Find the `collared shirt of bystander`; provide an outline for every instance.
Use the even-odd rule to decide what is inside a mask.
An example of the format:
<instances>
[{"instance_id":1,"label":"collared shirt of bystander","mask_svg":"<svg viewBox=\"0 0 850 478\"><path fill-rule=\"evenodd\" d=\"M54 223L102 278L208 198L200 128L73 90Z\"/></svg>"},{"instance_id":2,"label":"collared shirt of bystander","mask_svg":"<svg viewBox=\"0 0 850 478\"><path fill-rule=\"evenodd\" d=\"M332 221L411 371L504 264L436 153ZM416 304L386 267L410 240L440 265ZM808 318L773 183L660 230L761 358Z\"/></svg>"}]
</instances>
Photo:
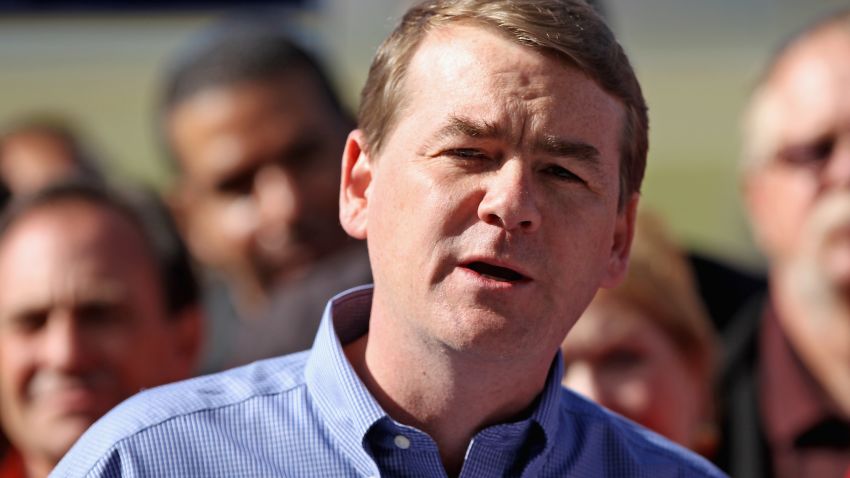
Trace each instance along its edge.
<instances>
[{"instance_id":1,"label":"collared shirt of bystander","mask_svg":"<svg viewBox=\"0 0 850 478\"><path fill-rule=\"evenodd\" d=\"M804 476L841 476L845 470L850 470L850 423L841 418L841 413L829 400L822 388L807 369L793 349L781 327L774 307L768 304L763 313L758 354L761 365L758 370L759 410L761 410L765 436L773 458L773 473L776 478L788 478Z\"/></svg>"},{"instance_id":2,"label":"collared shirt of bystander","mask_svg":"<svg viewBox=\"0 0 850 478\"><path fill-rule=\"evenodd\" d=\"M369 393L345 358L342 346L367 332L373 290L367 286L350 290L330 300L312 350L146 391L121 405L92 427L50 475L56 477L181 476L400 476L445 477L436 444L426 434L392 420ZM719 477L723 475L699 457L638 426L598 407L561 387L561 354L554 359L547 383L526 420L491 426L478 433L469 445L461 476L586 477Z\"/></svg>"}]
</instances>

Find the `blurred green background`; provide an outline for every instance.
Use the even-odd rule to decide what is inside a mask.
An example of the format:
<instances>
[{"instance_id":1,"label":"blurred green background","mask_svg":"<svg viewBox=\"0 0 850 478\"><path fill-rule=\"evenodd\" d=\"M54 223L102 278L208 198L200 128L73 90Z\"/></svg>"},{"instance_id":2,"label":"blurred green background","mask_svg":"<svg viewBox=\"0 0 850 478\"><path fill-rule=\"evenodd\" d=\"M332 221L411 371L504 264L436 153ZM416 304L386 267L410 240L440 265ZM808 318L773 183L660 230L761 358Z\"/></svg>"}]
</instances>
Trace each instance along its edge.
<instances>
[{"instance_id":1,"label":"blurred green background","mask_svg":"<svg viewBox=\"0 0 850 478\"><path fill-rule=\"evenodd\" d=\"M736 168L739 146L738 117L759 68L780 41L809 21L848 4L847 0L606 0L605 7L610 23L633 60L650 107L651 129L650 162L644 189L644 204L662 213L675 233L691 247L753 268L761 264L750 239L740 204ZM100 13L7 15L0 19L0 125L34 113L52 113L66 116L75 122L96 153L108 159L111 171L117 176L164 188L169 178L155 141L154 114L162 66L186 37L219 14L220 10L173 13L116 14ZM349 104L354 108L372 53L410 0L326 0L291 13L309 47L322 54Z\"/></svg>"}]
</instances>

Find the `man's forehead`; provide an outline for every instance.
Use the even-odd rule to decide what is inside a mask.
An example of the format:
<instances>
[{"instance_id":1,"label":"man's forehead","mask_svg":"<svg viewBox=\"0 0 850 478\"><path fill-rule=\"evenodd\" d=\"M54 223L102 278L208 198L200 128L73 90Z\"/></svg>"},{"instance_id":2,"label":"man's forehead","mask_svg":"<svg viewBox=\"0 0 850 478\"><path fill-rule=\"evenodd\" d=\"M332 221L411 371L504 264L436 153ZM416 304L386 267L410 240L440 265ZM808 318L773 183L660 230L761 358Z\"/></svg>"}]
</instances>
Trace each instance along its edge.
<instances>
[{"instance_id":1,"label":"man's forehead","mask_svg":"<svg viewBox=\"0 0 850 478\"><path fill-rule=\"evenodd\" d=\"M413 96L422 91L452 89L458 94L446 99L456 100L460 98L480 99L484 92L460 90L464 86L502 86L506 84L521 87L523 101L533 99L535 95L546 96L556 93L564 93L573 88L565 88L564 78L569 76L573 82L583 78L606 96L610 96L591 76L571 62L545 50L521 44L491 26L467 21L461 21L442 25L428 32L411 59L406 78L406 95ZM421 83L425 81L439 79L439 83ZM481 74L486 67L487 74Z\"/></svg>"},{"instance_id":2,"label":"man's forehead","mask_svg":"<svg viewBox=\"0 0 850 478\"><path fill-rule=\"evenodd\" d=\"M21 285L17 293L0 293L7 300L18 299L44 305L61 300L73 300L117 301L125 295L129 284L124 282L134 277L154 277L140 269L150 262L150 256L140 230L127 219L101 205L70 201L38 208L23 216L14 224L0 243L0 278L5 289L10 282Z\"/></svg>"},{"instance_id":3,"label":"man's forehead","mask_svg":"<svg viewBox=\"0 0 850 478\"><path fill-rule=\"evenodd\" d=\"M67 268L45 277L38 285L21 288L16 294L6 295L0 308L0 319L23 312L38 310L46 310L59 307L68 308L85 307L91 305L118 305L126 302L130 296L131 285L117 278L98 273L96 267L86 267L81 265L81 267Z\"/></svg>"},{"instance_id":4,"label":"man's forehead","mask_svg":"<svg viewBox=\"0 0 850 478\"><path fill-rule=\"evenodd\" d=\"M327 126L329 121L333 124L340 121L339 113L332 111L330 100L319 97L325 95L309 72L292 71L280 85L274 81L255 81L210 88L199 92L187 99L175 108L169 118L170 129L179 161L191 179L212 180L259 160L270 159L275 160L288 149L306 137L314 137L323 141L333 141L337 139L325 137L337 131Z\"/></svg>"},{"instance_id":5,"label":"man's forehead","mask_svg":"<svg viewBox=\"0 0 850 478\"><path fill-rule=\"evenodd\" d=\"M257 109L265 114L275 114L281 116L290 116L296 119L315 110L322 119L343 114L336 109L334 101L325 89L317 73L305 67L293 67L276 72L270 72L256 78L241 79L236 81L210 84L202 87L173 106L169 113L170 118L177 116L183 111L196 112L199 119L203 119L203 113L211 113L225 111L230 112L241 106L243 110Z\"/></svg>"},{"instance_id":6,"label":"man's forehead","mask_svg":"<svg viewBox=\"0 0 850 478\"><path fill-rule=\"evenodd\" d=\"M842 80L847 81L850 77L850 60L848 56L850 52L850 34L829 30L802 40L799 45L792 47L777 65L771 79L772 83L786 84L791 83L799 89L804 91L808 88L817 87L819 82L830 80ZM816 93L818 90L808 90L809 93Z\"/></svg>"},{"instance_id":7,"label":"man's forehead","mask_svg":"<svg viewBox=\"0 0 850 478\"><path fill-rule=\"evenodd\" d=\"M142 227L110 206L81 198L66 198L34 206L13 220L0 243L0 258L7 256L14 257L29 254L33 257L49 254L60 256L64 254L83 254L95 257L103 257L126 254L131 255L127 259L142 256L147 257L148 248Z\"/></svg>"},{"instance_id":8,"label":"man's forehead","mask_svg":"<svg viewBox=\"0 0 850 478\"><path fill-rule=\"evenodd\" d=\"M438 130L423 132L431 137L430 144L448 136L489 137L514 140L532 132L527 138L536 149L557 153L569 149L572 155L580 138L564 136L560 130L575 132L583 130L578 124L588 125L616 117L621 123L625 111L621 102L610 95L585 73L567 62L562 62L538 50L513 41L491 27L468 22L456 22L429 33L412 59L404 87L407 97L407 114L420 114L424 112L444 118ZM612 125L604 131L593 130L594 143L598 143L603 136L619 145L620 125ZM587 148L583 153L600 153Z\"/></svg>"},{"instance_id":9,"label":"man's forehead","mask_svg":"<svg viewBox=\"0 0 850 478\"><path fill-rule=\"evenodd\" d=\"M791 47L776 65L764 87L766 107L769 111L762 122L767 130L775 130L774 134L781 135L788 141L813 140L815 136L829 133L843 115L850 127L850 35L831 29L805 38L797 45Z\"/></svg>"},{"instance_id":10,"label":"man's forehead","mask_svg":"<svg viewBox=\"0 0 850 478\"><path fill-rule=\"evenodd\" d=\"M435 72L445 75L455 76L459 79L474 77L476 73L475 68L485 60L494 58L508 60L501 63L512 66L500 72L524 76L543 71L547 71L547 67L551 68L551 63L542 60L556 57L533 47L521 44L490 25L469 21L458 21L438 26L428 31L420 43L410 62L410 71L422 73ZM522 68L517 68L516 62L520 62Z\"/></svg>"}]
</instances>

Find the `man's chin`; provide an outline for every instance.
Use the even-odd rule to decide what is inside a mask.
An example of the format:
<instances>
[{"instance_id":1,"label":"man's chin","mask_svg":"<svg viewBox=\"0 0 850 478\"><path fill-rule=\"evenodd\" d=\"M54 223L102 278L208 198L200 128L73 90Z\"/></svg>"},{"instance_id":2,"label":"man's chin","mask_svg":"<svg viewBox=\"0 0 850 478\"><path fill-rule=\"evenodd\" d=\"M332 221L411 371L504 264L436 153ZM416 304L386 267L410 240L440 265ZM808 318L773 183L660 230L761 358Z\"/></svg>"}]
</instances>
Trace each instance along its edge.
<instances>
[{"instance_id":1,"label":"man's chin","mask_svg":"<svg viewBox=\"0 0 850 478\"><path fill-rule=\"evenodd\" d=\"M35 394L31 397L31 406L36 407L45 416L54 419L65 417L99 417L120 401L120 397L112 391L104 387L88 386L65 386L43 391Z\"/></svg>"},{"instance_id":2,"label":"man's chin","mask_svg":"<svg viewBox=\"0 0 850 478\"><path fill-rule=\"evenodd\" d=\"M785 262L783 267L779 268L780 276L784 278L786 292L805 299L811 305L829 309L835 306L850 307L850 234L834 233L818 241L813 241L796 256Z\"/></svg>"},{"instance_id":3,"label":"man's chin","mask_svg":"<svg viewBox=\"0 0 850 478\"><path fill-rule=\"evenodd\" d=\"M45 426L51 429L60 430L68 430L72 431L80 429L85 430L109 410L96 410L88 409L74 411L66 410L61 413L54 413L45 417L42 421Z\"/></svg>"},{"instance_id":4,"label":"man's chin","mask_svg":"<svg viewBox=\"0 0 850 478\"><path fill-rule=\"evenodd\" d=\"M57 462L73 445L86 430L95 422L98 418L85 415L63 415L65 416L53 417L43 421L26 432L32 436L32 444L41 450L40 454L51 457Z\"/></svg>"},{"instance_id":5,"label":"man's chin","mask_svg":"<svg viewBox=\"0 0 850 478\"><path fill-rule=\"evenodd\" d=\"M252 257L252 263L264 278L266 283L274 285L288 282L302 276L320 261L332 256L345 248L346 242L338 240L330 241L321 239L325 237L336 237L340 235L334 231L321 231L317 230L310 233L303 233L303 237L313 237L313 241L294 241L283 238L275 241L257 241Z\"/></svg>"},{"instance_id":6,"label":"man's chin","mask_svg":"<svg viewBox=\"0 0 850 478\"><path fill-rule=\"evenodd\" d=\"M268 255L256 261L264 277L264 281L269 287L273 288L290 282L304 276L310 268L316 262L315 252L307 248L300 248L298 249L288 249L276 255Z\"/></svg>"},{"instance_id":7,"label":"man's chin","mask_svg":"<svg viewBox=\"0 0 850 478\"><path fill-rule=\"evenodd\" d=\"M102 396L94 396L90 393L73 393L65 391L47 399L34 402L30 412L33 419L33 428L39 430L43 435L45 442L51 444L50 449L55 450L71 446L82 433L86 431L90 426L111 409L111 405L118 403L114 400L103 400Z\"/></svg>"},{"instance_id":8,"label":"man's chin","mask_svg":"<svg viewBox=\"0 0 850 478\"><path fill-rule=\"evenodd\" d=\"M512 360L525 355L536 348L544 345L534 333L532 328L520 324L513 318L521 316L514 311L482 307L478 304L455 307L452 313L443 314L444 321L438 324L439 329L434 329L430 332L450 350L492 360ZM529 313L525 315L528 323L534 322Z\"/></svg>"}]
</instances>

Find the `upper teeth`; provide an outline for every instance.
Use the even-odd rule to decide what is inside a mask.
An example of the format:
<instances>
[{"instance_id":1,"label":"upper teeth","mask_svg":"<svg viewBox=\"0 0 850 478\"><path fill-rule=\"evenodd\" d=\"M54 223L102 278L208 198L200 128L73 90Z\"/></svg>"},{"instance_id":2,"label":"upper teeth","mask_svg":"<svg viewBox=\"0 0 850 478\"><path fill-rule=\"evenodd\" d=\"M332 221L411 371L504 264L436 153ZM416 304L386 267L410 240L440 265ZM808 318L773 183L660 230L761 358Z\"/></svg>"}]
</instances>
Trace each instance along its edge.
<instances>
[{"instance_id":1,"label":"upper teeth","mask_svg":"<svg viewBox=\"0 0 850 478\"><path fill-rule=\"evenodd\" d=\"M488 274L482 274L482 276L498 281L506 282L510 282L510 280L509 279L497 276L495 276Z\"/></svg>"}]
</instances>

